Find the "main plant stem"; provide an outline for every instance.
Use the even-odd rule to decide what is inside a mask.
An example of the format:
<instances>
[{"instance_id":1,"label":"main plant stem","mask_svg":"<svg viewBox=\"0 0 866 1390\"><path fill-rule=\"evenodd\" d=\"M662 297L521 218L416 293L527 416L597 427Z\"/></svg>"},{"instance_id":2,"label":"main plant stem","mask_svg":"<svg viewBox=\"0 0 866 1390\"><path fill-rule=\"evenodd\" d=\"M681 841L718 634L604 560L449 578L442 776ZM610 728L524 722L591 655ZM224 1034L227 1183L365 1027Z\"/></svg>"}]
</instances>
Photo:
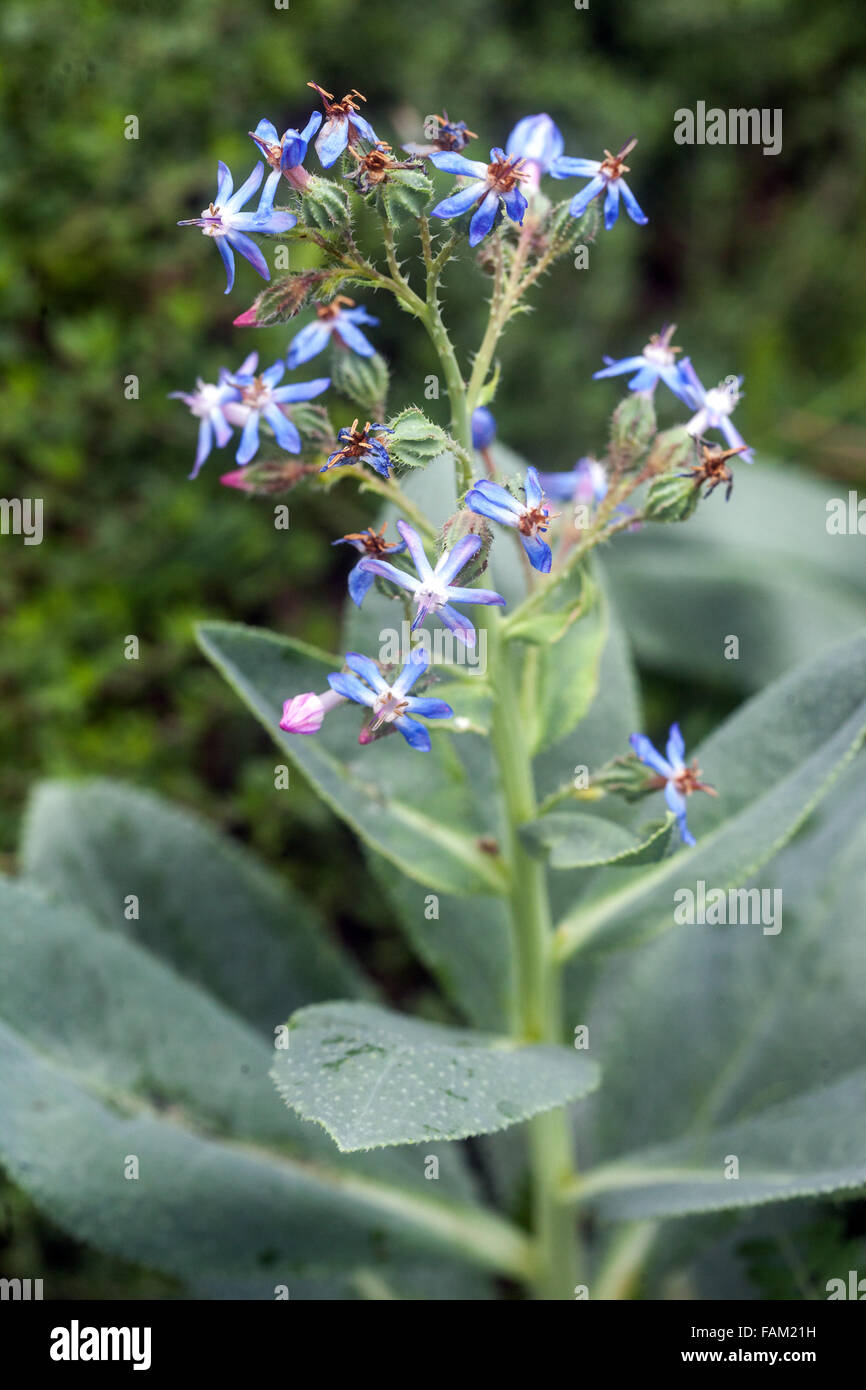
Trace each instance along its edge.
<instances>
[{"instance_id":1,"label":"main plant stem","mask_svg":"<svg viewBox=\"0 0 866 1390\"><path fill-rule=\"evenodd\" d=\"M517 987L511 1033L522 1041L562 1043L561 979L551 953L552 925L544 863L526 853L517 828L537 815L537 806L531 760L512 667L514 653L502 639L500 615L494 610L487 621L488 660L494 697L491 737L499 768L507 821L508 859L511 872L510 908ZM528 1123L532 1186L533 1226L537 1243L535 1296L548 1300L571 1298L580 1274L575 1222L563 1209L560 1193L573 1172L572 1146L566 1110L556 1109L535 1117Z\"/></svg>"},{"instance_id":2,"label":"main plant stem","mask_svg":"<svg viewBox=\"0 0 866 1390\"><path fill-rule=\"evenodd\" d=\"M493 694L491 741L499 770L506 819L507 857L510 873L509 906L516 982L510 1032L517 1042L563 1043L561 979L552 951L552 924L545 865L525 851L517 829L538 815L528 731L522 718L515 671L516 647L505 640L503 620L495 607L485 610L489 681ZM532 1194L532 1222L535 1247L533 1286L536 1298L547 1300L571 1299L580 1274L576 1218L562 1202L562 1193L575 1176L570 1130L566 1110L559 1108L534 1117L528 1123ZM451 404L452 432L467 456L454 459L458 497L470 483L471 415L488 375L497 341L519 296L521 275L530 243L530 227L524 227L505 285L497 275L490 320L467 387L440 312L437 291L442 259L433 260L427 223L422 218L420 232L427 275L426 314L419 313L439 354Z\"/></svg>"}]
</instances>

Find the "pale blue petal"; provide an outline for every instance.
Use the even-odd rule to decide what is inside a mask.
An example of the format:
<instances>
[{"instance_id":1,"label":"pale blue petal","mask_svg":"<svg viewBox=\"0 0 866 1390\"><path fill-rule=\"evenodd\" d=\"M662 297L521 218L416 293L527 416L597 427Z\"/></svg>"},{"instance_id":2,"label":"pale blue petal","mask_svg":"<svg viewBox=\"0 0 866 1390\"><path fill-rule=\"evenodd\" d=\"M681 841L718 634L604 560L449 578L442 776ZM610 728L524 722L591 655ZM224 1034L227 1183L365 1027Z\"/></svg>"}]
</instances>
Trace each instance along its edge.
<instances>
[{"instance_id":1,"label":"pale blue petal","mask_svg":"<svg viewBox=\"0 0 866 1390\"><path fill-rule=\"evenodd\" d=\"M373 691L359 680L356 676L342 672L329 674L327 678L331 688L339 694L353 701L370 707L374 705L376 697Z\"/></svg>"},{"instance_id":2,"label":"pale blue petal","mask_svg":"<svg viewBox=\"0 0 866 1390\"><path fill-rule=\"evenodd\" d=\"M634 196L625 181L621 179L618 182L626 209L632 221L639 225L646 225L649 219L643 212Z\"/></svg>"},{"instance_id":3,"label":"pale blue petal","mask_svg":"<svg viewBox=\"0 0 866 1390\"><path fill-rule=\"evenodd\" d=\"M429 579L433 572L423 546L420 536L416 530L402 519L398 519L396 523L397 529L405 543L411 557L421 578L425 580Z\"/></svg>"},{"instance_id":4,"label":"pale blue petal","mask_svg":"<svg viewBox=\"0 0 866 1390\"><path fill-rule=\"evenodd\" d=\"M660 775L667 779L673 775L673 769L657 750L647 736L639 734L632 734L629 741L640 761L651 767Z\"/></svg>"},{"instance_id":5,"label":"pale blue petal","mask_svg":"<svg viewBox=\"0 0 866 1390\"><path fill-rule=\"evenodd\" d=\"M288 368L293 369L304 363L320 353L327 346L332 330L332 325L317 319L304 327L292 340L287 357Z\"/></svg>"},{"instance_id":6,"label":"pale blue petal","mask_svg":"<svg viewBox=\"0 0 866 1390\"><path fill-rule=\"evenodd\" d=\"M449 585L481 547L481 537L476 535L468 535L459 540L451 550L444 553L437 562L434 573L439 581L444 584Z\"/></svg>"},{"instance_id":7,"label":"pale blue petal","mask_svg":"<svg viewBox=\"0 0 866 1390\"><path fill-rule=\"evenodd\" d=\"M676 769L682 768L684 764L685 744L678 722L670 726L669 735L666 747L666 756L669 763Z\"/></svg>"},{"instance_id":8,"label":"pale blue petal","mask_svg":"<svg viewBox=\"0 0 866 1390\"><path fill-rule=\"evenodd\" d=\"M240 189L233 193L225 205L225 212L230 213L238 213L256 191L264 178L265 167L264 163L257 163Z\"/></svg>"},{"instance_id":9,"label":"pale blue petal","mask_svg":"<svg viewBox=\"0 0 866 1390\"><path fill-rule=\"evenodd\" d=\"M589 205L599 194L605 186L605 181L603 177L599 176L592 179L572 200L569 206L569 214L575 218L583 215Z\"/></svg>"},{"instance_id":10,"label":"pale blue petal","mask_svg":"<svg viewBox=\"0 0 866 1390\"><path fill-rule=\"evenodd\" d=\"M277 442L281 448L292 453L299 453L302 447L300 435L296 427L282 412L277 404L270 404L263 412L264 418L273 430Z\"/></svg>"},{"instance_id":11,"label":"pale blue petal","mask_svg":"<svg viewBox=\"0 0 866 1390\"><path fill-rule=\"evenodd\" d=\"M363 357L369 357L375 354L375 348L353 322L348 319L346 315L341 315L335 326L334 330L339 338L350 350Z\"/></svg>"},{"instance_id":12,"label":"pale blue petal","mask_svg":"<svg viewBox=\"0 0 866 1390\"><path fill-rule=\"evenodd\" d=\"M474 179L486 181L487 175L487 166L483 162L471 160L461 154L451 151L438 151L429 156L431 163L439 170L458 176L470 177Z\"/></svg>"},{"instance_id":13,"label":"pale blue petal","mask_svg":"<svg viewBox=\"0 0 866 1390\"><path fill-rule=\"evenodd\" d=\"M371 658L359 653L351 652L346 655L345 660L351 671L364 678L377 693L383 693L389 689L388 684L376 664Z\"/></svg>"},{"instance_id":14,"label":"pale blue petal","mask_svg":"<svg viewBox=\"0 0 866 1390\"><path fill-rule=\"evenodd\" d=\"M620 180L613 180L608 183L604 206L604 226L609 231L615 224L619 214Z\"/></svg>"},{"instance_id":15,"label":"pale blue petal","mask_svg":"<svg viewBox=\"0 0 866 1390\"><path fill-rule=\"evenodd\" d=\"M348 120L344 117L328 117L316 139L315 146L322 167L327 168L331 167L344 151L348 142Z\"/></svg>"},{"instance_id":16,"label":"pale blue petal","mask_svg":"<svg viewBox=\"0 0 866 1390\"><path fill-rule=\"evenodd\" d=\"M226 237L218 237L214 239L226 271L227 283L225 294L229 294L233 287L235 276L235 262L231 247L228 243Z\"/></svg>"},{"instance_id":17,"label":"pale blue petal","mask_svg":"<svg viewBox=\"0 0 866 1390\"><path fill-rule=\"evenodd\" d=\"M258 272L266 280L270 280L270 273L265 259L259 247L247 236L242 232L232 232L227 238L234 249L238 251Z\"/></svg>"},{"instance_id":18,"label":"pale blue petal","mask_svg":"<svg viewBox=\"0 0 866 1390\"><path fill-rule=\"evenodd\" d=\"M484 195L487 186L486 182L478 180L471 183L437 204L432 210L431 215L436 217L448 219L461 215L469 210Z\"/></svg>"},{"instance_id":19,"label":"pale blue petal","mask_svg":"<svg viewBox=\"0 0 866 1390\"><path fill-rule=\"evenodd\" d=\"M255 455L259 446L259 431L260 415L258 411L252 411L248 417L243 429L236 457L236 461L242 466L247 464Z\"/></svg>"}]
</instances>

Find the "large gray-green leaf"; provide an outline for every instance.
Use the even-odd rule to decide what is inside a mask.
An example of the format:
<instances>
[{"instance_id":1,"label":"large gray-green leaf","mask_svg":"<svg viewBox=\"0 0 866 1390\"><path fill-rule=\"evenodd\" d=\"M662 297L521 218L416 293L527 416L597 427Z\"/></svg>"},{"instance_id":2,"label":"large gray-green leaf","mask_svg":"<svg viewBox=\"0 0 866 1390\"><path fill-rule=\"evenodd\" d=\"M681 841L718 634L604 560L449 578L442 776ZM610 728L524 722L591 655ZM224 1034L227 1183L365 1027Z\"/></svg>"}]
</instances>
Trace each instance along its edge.
<instances>
[{"instance_id":1,"label":"large gray-green leaf","mask_svg":"<svg viewBox=\"0 0 866 1390\"><path fill-rule=\"evenodd\" d=\"M563 960L584 943L597 936L605 947L651 936L674 925L674 892L681 888L695 891L699 879L711 887L725 889L741 885L787 842L830 789L866 737L866 636L862 635L822 655L743 705L697 752L706 779L718 788L718 798L692 797L689 810L690 823L698 841L697 849L681 851L652 869L606 871L604 886L565 917L557 932L557 952Z\"/></svg>"},{"instance_id":2,"label":"large gray-green leaf","mask_svg":"<svg viewBox=\"0 0 866 1390\"><path fill-rule=\"evenodd\" d=\"M63 1063L49 1062L0 1022L0 1158L9 1173L50 1218L81 1240L195 1283L205 1277L243 1286L246 1295L273 1299L275 1286L329 1272L388 1275L390 1259L424 1259L434 1265L443 1260L443 1278L454 1258L519 1276L527 1270L526 1241L513 1227L476 1207L449 1202L334 1168L287 1159L265 1151L208 1139L185 1128L171 1113L123 1112L86 1092Z\"/></svg>"},{"instance_id":3,"label":"large gray-green leaf","mask_svg":"<svg viewBox=\"0 0 866 1390\"><path fill-rule=\"evenodd\" d=\"M312 1257L317 1208L327 1230L357 1200L357 1229L366 1232L379 1274L391 1276L384 1262L420 1238L420 1251L445 1251L455 1211L505 1239L506 1231L476 1207L460 1146L448 1145L341 1156L318 1126L304 1123L281 1104L266 1073L275 1052L246 1025L131 941L97 926L82 911L44 900L31 886L0 882L0 1162L49 1214L77 1237L183 1276L254 1287L261 1271L270 1278L268 1261L253 1248L268 1225L265 1192L278 1204L270 1214L280 1255L296 1272L310 1266L351 1276L356 1253L343 1247L335 1231ZM408 1245L381 1243L381 1212L408 1231ZM127 1154L139 1158L140 1179L123 1176ZM437 1182L427 1181L426 1162L431 1155L438 1159ZM239 1141L275 1147L240 1150ZM452 1255L466 1258L458 1240Z\"/></svg>"},{"instance_id":4,"label":"large gray-green leaf","mask_svg":"<svg viewBox=\"0 0 866 1390\"><path fill-rule=\"evenodd\" d=\"M619 1220L633 1220L754 1205L774 1201L859 1188L866 1186L866 1146L862 1120L866 1109L866 1070L864 1066L834 1083L775 1106L769 1106L754 1117L635 1154L592 1173L577 1188L584 1200L592 1199L601 1216Z\"/></svg>"},{"instance_id":5,"label":"large gray-green leaf","mask_svg":"<svg viewBox=\"0 0 866 1390\"><path fill-rule=\"evenodd\" d=\"M240 625L207 622L197 630L202 650L231 684L296 767L310 780L323 800L364 840L412 877L448 892L465 893L502 891L505 877L498 858L485 854L477 842L486 833L483 824L471 824L476 808L468 779L445 733L436 733L436 756L411 751L398 734L362 748L356 742L360 721L352 706L340 707L326 718L322 731L314 737L282 733L278 726L284 700L295 693L326 688L328 671L339 668L331 657L294 641Z\"/></svg>"},{"instance_id":6,"label":"large gray-green leaf","mask_svg":"<svg viewBox=\"0 0 866 1390\"><path fill-rule=\"evenodd\" d=\"M862 537L830 535L826 526L828 497L847 497L847 487L760 462L753 469L737 465L737 483L729 505L717 493L682 527L645 526L640 534L626 536L611 547L606 561L613 595L643 664L692 679L697 675L717 686L724 683L749 693L859 630L866 620L866 574L862 559ZM727 659L724 645L731 634L739 639L739 658Z\"/></svg>"},{"instance_id":7,"label":"large gray-green leaf","mask_svg":"<svg viewBox=\"0 0 866 1390\"><path fill-rule=\"evenodd\" d=\"M365 992L359 972L328 937L325 926L291 888L250 855L195 816L149 794L119 783L102 780L81 783L46 782L37 789L28 808L21 850L22 870L40 887L62 899L88 907L100 923L140 942L273 1037L273 1028L291 1009L340 994ZM127 921L123 907L129 894L138 898L138 918Z\"/></svg>"},{"instance_id":8,"label":"large gray-green leaf","mask_svg":"<svg viewBox=\"0 0 866 1390\"><path fill-rule=\"evenodd\" d=\"M0 878L0 1017L30 1044L75 1071L81 1083L112 1102L117 1094L170 1112L213 1130L286 1147L303 1154L334 1154L331 1144L317 1126L305 1125L281 1105L267 1076L274 1057L273 1026L269 1045L252 1028L135 943L97 926L82 909L48 903L32 886ZM406 1152L361 1156L365 1171L407 1186L422 1182L421 1165ZM449 1145L440 1160L442 1189L464 1198L473 1192L459 1150Z\"/></svg>"},{"instance_id":9,"label":"large gray-green leaf","mask_svg":"<svg viewBox=\"0 0 866 1390\"><path fill-rule=\"evenodd\" d=\"M272 1074L285 1101L305 1117L322 1123L342 1151L463 1137L496 1131L585 1095L598 1083L597 1067L565 1047L521 1044L509 1038L441 1026L407 1017L364 1003L336 1003L303 1009L290 1020L290 1047L277 1058Z\"/></svg>"},{"instance_id":10,"label":"large gray-green leaf","mask_svg":"<svg viewBox=\"0 0 866 1390\"><path fill-rule=\"evenodd\" d=\"M863 1128L863 1095L866 1082L866 935L863 930L863 902L866 895L866 784L862 754L841 780L808 829L766 868L757 884L767 891L761 920L744 925L683 925L625 959L620 952L609 958L588 1017L594 1052L605 1068L606 1086L590 1103L581 1157L590 1193L608 1216L628 1218L731 1207L866 1183L866 1135ZM724 1161L729 1154L739 1159L739 1178L725 1178ZM772 916L781 930L764 934Z\"/></svg>"},{"instance_id":11,"label":"large gray-green leaf","mask_svg":"<svg viewBox=\"0 0 866 1390\"><path fill-rule=\"evenodd\" d=\"M673 821L672 817L647 827L639 837L604 816L574 809L551 812L520 827L521 837L531 852L549 856L551 868L594 868L607 865L638 865L653 862L661 858L667 846Z\"/></svg>"}]
</instances>

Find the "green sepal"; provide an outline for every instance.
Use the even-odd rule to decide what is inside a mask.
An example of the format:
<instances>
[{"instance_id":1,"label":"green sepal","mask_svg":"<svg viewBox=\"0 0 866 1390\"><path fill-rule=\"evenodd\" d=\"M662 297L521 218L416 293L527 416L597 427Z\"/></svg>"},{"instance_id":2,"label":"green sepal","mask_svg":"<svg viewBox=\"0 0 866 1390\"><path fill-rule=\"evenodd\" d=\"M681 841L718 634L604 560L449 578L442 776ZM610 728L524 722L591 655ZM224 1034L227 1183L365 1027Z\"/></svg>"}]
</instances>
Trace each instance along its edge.
<instances>
[{"instance_id":1,"label":"green sepal","mask_svg":"<svg viewBox=\"0 0 866 1390\"><path fill-rule=\"evenodd\" d=\"M450 442L444 430L427 418L421 410L413 406L402 411L388 422L393 432L388 438L387 447L395 459L407 466L414 468L423 467L449 450Z\"/></svg>"}]
</instances>

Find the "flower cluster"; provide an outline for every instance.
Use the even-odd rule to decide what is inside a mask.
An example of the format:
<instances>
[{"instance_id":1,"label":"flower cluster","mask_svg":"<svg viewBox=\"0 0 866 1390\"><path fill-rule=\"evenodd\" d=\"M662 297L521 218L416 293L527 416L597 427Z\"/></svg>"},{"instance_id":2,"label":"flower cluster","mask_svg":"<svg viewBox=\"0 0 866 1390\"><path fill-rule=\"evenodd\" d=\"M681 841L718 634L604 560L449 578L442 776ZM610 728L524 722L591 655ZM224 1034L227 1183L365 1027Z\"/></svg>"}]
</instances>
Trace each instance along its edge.
<instances>
[{"instance_id":1,"label":"flower cluster","mask_svg":"<svg viewBox=\"0 0 866 1390\"><path fill-rule=\"evenodd\" d=\"M482 160L464 152L477 135L446 113L426 120L423 141L405 142L401 159L361 113L365 98L355 87L340 99L311 81L324 109L282 132L266 117L249 134L262 160L236 194L228 168L220 163L216 201L189 222L217 241L232 289L236 250L267 280L269 269L253 236L281 234L317 245L324 259L267 291L235 323L244 326L286 321L309 304L313 316L289 342L286 356L260 372L255 352L234 373L222 367L215 384L199 380L193 393L177 393L200 423L194 477L214 445L223 448L239 429L236 459L242 469L256 457L264 429L286 453L304 456L296 465L258 464L252 472L271 491L273 476L296 479L346 469L392 503L397 535L371 525L332 540L354 554L347 580L349 599L360 608L372 592L403 605L410 632L437 621L466 653L479 644L474 622L465 609L490 608L485 623L508 641L540 640L531 623L543 617L542 638L555 644L583 609L563 583L573 572L591 594L583 556L615 532L638 528L652 510L636 511L625 502L662 467L671 483L688 476L696 490L731 484L730 458L752 456L730 420L740 396L740 377L706 391L691 363L673 344L674 325L665 325L638 354L603 361L595 380L626 376L636 402L621 419L655 421L651 400L660 382L692 413L686 428L699 450L685 475L673 463L638 465L646 450L645 430L601 458L585 455L567 473L508 468L490 404L497 386L496 341L526 289L557 257L594 233L597 218L575 225L598 199L607 230L615 226L621 204L637 226L648 221L625 178L636 139L598 160L567 155L563 134L546 112L524 117ZM466 727L447 703L423 692L433 677L420 633L401 668L358 651L345 654L343 669L327 675L327 689L287 698L279 726L288 736L315 736L331 712L346 704L364 707L358 743L368 746L396 730L414 751L431 751L430 721L450 721L454 732ZM358 285L389 290L406 310L423 320L446 371L452 418L450 435L413 406L389 418L386 408L388 371L365 331L379 320L343 291ZM441 317L438 285L453 246L462 237L479 252L479 266L495 279L490 326L469 380L464 380ZM674 724L663 758L644 734L632 735L633 752L654 774L648 781L632 758L638 793L663 788L685 844L695 843L686 823L686 797L706 786L695 763L685 765L682 735ZM439 530L402 490L403 476L450 452L457 471L457 510ZM524 598L516 614L506 612L505 594L478 585L498 533L510 533L522 551ZM349 190L383 220L386 269L359 251L348 221ZM401 214L419 222L428 299L422 300L397 256L395 235ZM316 399L332 385L365 411L336 432L319 407L293 420L293 407ZM284 373L301 367L329 348L331 375L283 385ZM541 192L542 180L584 179L583 187L557 208ZM324 171L343 159L338 183L315 176L305 167L312 146ZM560 523L556 503L575 504L574 522ZM437 175L451 175L457 187L433 192ZM440 222L454 222L450 237L433 238ZM723 434L726 449L703 440L714 429ZM290 206L276 207L275 195L284 182ZM255 212L244 209L265 180ZM230 475L233 486L246 487L241 472ZM315 436L316 409L327 422Z\"/></svg>"}]
</instances>

